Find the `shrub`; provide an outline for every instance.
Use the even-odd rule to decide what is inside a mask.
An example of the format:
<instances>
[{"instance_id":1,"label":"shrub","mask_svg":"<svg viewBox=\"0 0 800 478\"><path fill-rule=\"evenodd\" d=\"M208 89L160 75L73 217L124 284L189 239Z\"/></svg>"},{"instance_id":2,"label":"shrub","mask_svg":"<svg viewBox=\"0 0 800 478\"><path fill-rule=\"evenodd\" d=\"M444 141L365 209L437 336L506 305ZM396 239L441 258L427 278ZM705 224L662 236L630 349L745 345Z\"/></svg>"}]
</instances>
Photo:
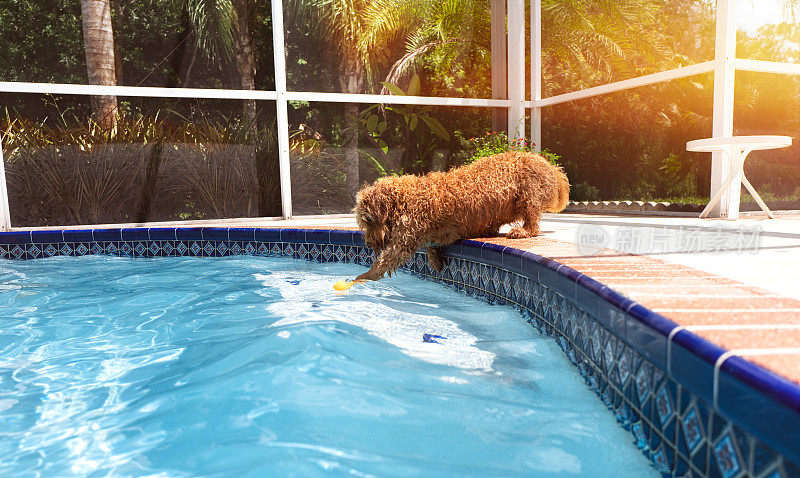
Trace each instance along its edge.
<instances>
[{"instance_id":1,"label":"shrub","mask_svg":"<svg viewBox=\"0 0 800 478\"><path fill-rule=\"evenodd\" d=\"M466 163L470 163L480 158L502 153L509 151L518 151L535 152L542 156L556 166L560 166L559 161L561 157L547 150L539 151L535 151L533 144L529 144L527 139L521 138L511 141L505 132L487 132L484 136L471 138L467 142L468 148L474 151Z\"/></svg>"},{"instance_id":2,"label":"shrub","mask_svg":"<svg viewBox=\"0 0 800 478\"><path fill-rule=\"evenodd\" d=\"M600 193L599 189L585 182L581 182L572 185L570 189L570 199L576 201L600 201Z\"/></svg>"},{"instance_id":3,"label":"shrub","mask_svg":"<svg viewBox=\"0 0 800 478\"><path fill-rule=\"evenodd\" d=\"M215 120L205 117L198 122L171 122L156 116L122 115L116 127L110 130L103 130L93 123L62 115L55 120L36 122L12 119L7 111L4 144L9 194L14 223L23 226L132 222L185 219L254 216L274 216L280 214L280 191L275 133L273 126L257 129L231 118Z\"/></svg>"}]
</instances>

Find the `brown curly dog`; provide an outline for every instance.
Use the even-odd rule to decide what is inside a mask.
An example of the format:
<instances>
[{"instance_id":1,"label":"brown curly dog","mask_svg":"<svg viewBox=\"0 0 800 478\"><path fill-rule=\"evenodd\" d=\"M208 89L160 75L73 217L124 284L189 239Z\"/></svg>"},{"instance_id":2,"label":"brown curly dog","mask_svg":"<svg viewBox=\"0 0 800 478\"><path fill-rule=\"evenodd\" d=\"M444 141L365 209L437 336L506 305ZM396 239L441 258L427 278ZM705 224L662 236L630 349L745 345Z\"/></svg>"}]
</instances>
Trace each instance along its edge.
<instances>
[{"instance_id":1,"label":"brown curly dog","mask_svg":"<svg viewBox=\"0 0 800 478\"><path fill-rule=\"evenodd\" d=\"M439 271L443 269L443 259L439 248L460 239L495 236L502 225L522 220L523 224L512 229L507 236L513 239L537 236L542 212L560 212L567 206L569 192L569 182L563 170L534 153L512 151L480 159L475 162L444 173L436 172L423 176L386 177L363 189L357 195L355 211L357 223L364 234L365 243L379 255L370 269L355 280L379 280L386 272L390 274L408 259L420 247L427 246L429 265Z\"/></svg>"}]
</instances>

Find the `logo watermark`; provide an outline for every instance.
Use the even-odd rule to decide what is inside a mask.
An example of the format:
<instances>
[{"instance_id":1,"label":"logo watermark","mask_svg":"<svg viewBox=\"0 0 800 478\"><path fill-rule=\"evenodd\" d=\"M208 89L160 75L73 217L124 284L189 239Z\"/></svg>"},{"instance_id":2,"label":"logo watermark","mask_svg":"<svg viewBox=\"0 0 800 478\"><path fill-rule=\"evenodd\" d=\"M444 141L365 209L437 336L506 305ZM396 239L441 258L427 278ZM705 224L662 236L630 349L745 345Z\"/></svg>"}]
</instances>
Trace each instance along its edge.
<instances>
[{"instance_id":1,"label":"logo watermark","mask_svg":"<svg viewBox=\"0 0 800 478\"><path fill-rule=\"evenodd\" d=\"M605 249L611 249L619 252L637 254L680 253L757 253L761 243L762 228L759 224L733 228L721 226L713 227L673 226L602 226L594 224L581 224L576 231L576 242L579 252L583 255L596 255Z\"/></svg>"}]
</instances>

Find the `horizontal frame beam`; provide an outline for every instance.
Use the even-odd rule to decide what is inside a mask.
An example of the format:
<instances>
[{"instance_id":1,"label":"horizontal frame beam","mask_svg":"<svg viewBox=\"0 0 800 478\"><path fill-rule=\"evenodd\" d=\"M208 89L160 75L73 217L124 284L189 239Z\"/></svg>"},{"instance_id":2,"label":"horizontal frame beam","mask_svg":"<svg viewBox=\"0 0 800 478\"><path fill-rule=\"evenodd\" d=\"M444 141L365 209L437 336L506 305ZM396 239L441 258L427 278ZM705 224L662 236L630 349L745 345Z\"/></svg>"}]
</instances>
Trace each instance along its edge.
<instances>
[{"instance_id":1,"label":"horizontal frame beam","mask_svg":"<svg viewBox=\"0 0 800 478\"><path fill-rule=\"evenodd\" d=\"M490 107L510 107L511 100L471 98L444 97L405 96L401 95L357 94L310 92L287 91L287 99L291 101L330 102L360 103L367 104L396 104L442 106Z\"/></svg>"},{"instance_id":2,"label":"horizontal frame beam","mask_svg":"<svg viewBox=\"0 0 800 478\"><path fill-rule=\"evenodd\" d=\"M0 93L22 93L45 94L97 96L103 95L129 97L184 98L246 100L278 100L277 91L257 90L146 87L136 86L108 86L71 84L12 82L0 82ZM286 91L286 99L292 101L361 103L368 104L397 104L443 106L492 107L510 107L510 100L473 98L409 96L368 94L355 94L291 91Z\"/></svg>"},{"instance_id":3,"label":"horizontal frame beam","mask_svg":"<svg viewBox=\"0 0 800 478\"><path fill-rule=\"evenodd\" d=\"M549 97L535 102L537 107L545 107L591 97L668 81L710 72L714 71L715 61L709 61L701 63L629 79L568 93Z\"/></svg>"},{"instance_id":4,"label":"horizontal frame beam","mask_svg":"<svg viewBox=\"0 0 800 478\"><path fill-rule=\"evenodd\" d=\"M800 64L787 63L745 59L736 59L734 63L736 70L769 73L773 73L795 75L800 75Z\"/></svg>"},{"instance_id":5,"label":"horizontal frame beam","mask_svg":"<svg viewBox=\"0 0 800 478\"><path fill-rule=\"evenodd\" d=\"M18 82L0 82L0 93L23 93L97 96L101 95L139 97L249 100L277 101L277 92L270 90L252 90L119 86ZM375 104L392 104L507 108L511 106L511 100L476 98L406 96L397 95L353 94L324 92L286 91L286 100L293 101ZM555 105L624 90L631 89L714 71L714 60L697 64L558 95L533 102L525 100L524 107L531 108L534 104L538 108ZM800 64L744 59L735 59L735 70L795 75L800 75Z\"/></svg>"},{"instance_id":6,"label":"horizontal frame beam","mask_svg":"<svg viewBox=\"0 0 800 478\"><path fill-rule=\"evenodd\" d=\"M251 90L122 86L107 86L72 84L13 82L0 82L0 93L22 93L96 96L100 95L142 97L253 100L277 100L277 92L269 90ZM367 104L392 104L507 108L511 106L511 100L476 98L406 96L397 95L353 94L323 92L287 91L286 100L293 101L358 103ZM536 101L535 106L539 108L635 88L714 71L714 60L701 63L554 96ZM800 64L743 59L735 59L736 70L769 73L800 75ZM524 106L530 109L535 102L525 101Z\"/></svg>"},{"instance_id":7,"label":"horizontal frame beam","mask_svg":"<svg viewBox=\"0 0 800 478\"><path fill-rule=\"evenodd\" d=\"M219 89L183 88L148 87L134 86L107 86L95 85L15 82L0 82L0 92L11 93L53 94L64 95L107 96L140 97L171 98L227 99L242 100L277 100L277 95L275 91Z\"/></svg>"}]
</instances>

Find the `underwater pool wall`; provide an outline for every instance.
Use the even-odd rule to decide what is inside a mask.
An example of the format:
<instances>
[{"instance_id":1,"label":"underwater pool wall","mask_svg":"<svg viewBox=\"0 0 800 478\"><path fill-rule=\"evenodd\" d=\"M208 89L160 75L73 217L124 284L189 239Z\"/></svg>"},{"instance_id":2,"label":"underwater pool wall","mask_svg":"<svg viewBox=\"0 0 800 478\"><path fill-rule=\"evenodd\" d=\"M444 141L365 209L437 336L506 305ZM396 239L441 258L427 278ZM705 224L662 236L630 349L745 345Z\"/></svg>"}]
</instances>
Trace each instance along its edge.
<instances>
[{"instance_id":1,"label":"underwater pool wall","mask_svg":"<svg viewBox=\"0 0 800 478\"><path fill-rule=\"evenodd\" d=\"M516 307L533 327L555 339L587 383L613 413L658 470L668 476L757 477L800 477L800 386L707 341L584 274L545 257L509 247L465 239L445 248L446 268L440 273L429 268L425 252L419 251L403 268L406 272L444 285L490 303ZM0 258L24 260L60 255L73 256L92 254L138 257L189 256L218 257L241 254L288 257L320 262L347 262L369 266L374 253L365 246L360 232L332 230L235 228L158 228L21 231L0 233Z\"/></svg>"}]
</instances>

